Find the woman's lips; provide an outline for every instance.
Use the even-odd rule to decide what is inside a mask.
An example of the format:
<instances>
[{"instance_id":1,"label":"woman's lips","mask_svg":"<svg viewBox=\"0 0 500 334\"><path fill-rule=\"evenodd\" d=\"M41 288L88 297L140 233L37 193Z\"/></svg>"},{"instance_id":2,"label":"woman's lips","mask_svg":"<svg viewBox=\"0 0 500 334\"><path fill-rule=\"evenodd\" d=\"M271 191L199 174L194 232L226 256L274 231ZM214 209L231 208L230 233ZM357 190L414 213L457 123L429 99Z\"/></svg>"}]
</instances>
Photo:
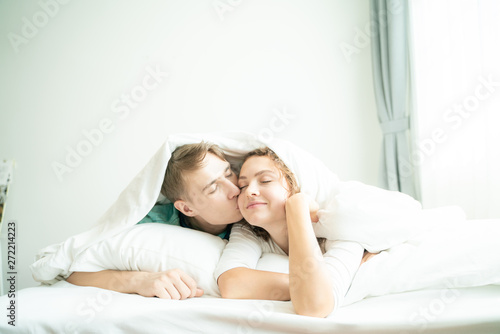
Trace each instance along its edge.
<instances>
[{"instance_id":1,"label":"woman's lips","mask_svg":"<svg viewBox=\"0 0 500 334\"><path fill-rule=\"evenodd\" d=\"M267 204L263 202L252 202L248 204L246 208L249 209L256 208Z\"/></svg>"}]
</instances>

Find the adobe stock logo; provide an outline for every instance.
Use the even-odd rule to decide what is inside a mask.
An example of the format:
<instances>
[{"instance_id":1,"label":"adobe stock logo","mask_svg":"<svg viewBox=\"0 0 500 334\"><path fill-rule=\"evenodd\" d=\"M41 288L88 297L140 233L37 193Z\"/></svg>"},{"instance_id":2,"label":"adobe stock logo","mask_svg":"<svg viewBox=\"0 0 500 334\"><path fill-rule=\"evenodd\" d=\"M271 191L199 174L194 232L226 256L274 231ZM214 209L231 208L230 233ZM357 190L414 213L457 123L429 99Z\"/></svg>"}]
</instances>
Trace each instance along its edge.
<instances>
[{"instance_id":1,"label":"adobe stock logo","mask_svg":"<svg viewBox=\"0 0 500 334\"><path fill-rule=\"evenodd\" d=\"M81 165L85 157L89 156L93 151L97 147L103 143L105 136L113 132L117 122L112 119L104 116L97 124L96 128L82 130L83 138L73 147L66 145L66 156L64 162L52 161L51 166L59 181L63 181L63 175L70 173L76 168ZM111 103L111 111L118 116L118 121L126 119L132 110L138 108L141 102L145 100L151 92L158 88L168 74L167 72L163 72L158 66L154 68L148 65L145 69L146 73L142 79L141 83L134 86L129 93L123 93Z\"/></svg>"},{"instance_id":2,"label":"adobe stock logo","mask_svg":"<svg viewBox=\"0 0 500 334\"><path fill-rule=\"evenodd\" d=\"M7 35L12 47L16 53L19 53L19 49L21 45L26 44L31 40L38 35L39 31L47 25L51 18L53 18L59 13L60 5L66 5L70 0L42 0L37 3L41 9L37 11L29 18L23 16L21 20L22 22L20 34L9 32Z\"/></svg>"},{"instance_id":3,"label":"adobe stock logo","mask_svg":"<svg viewBox=\"0 0 500 334\"><path fill-rule=\"evenodd\" d=\"M267 145L274 140L276 134L283 131L296 116L296 115L292 113L287 111L287 107L283 106L281 110L277 108L273 108L272 111L273 115L269 121L268 127L261 128L256 138Z\"/></svg>"},{"instance_id":4,"label":"adobe stock logo","mask_svg":"<svg viewBox=\"0 0 500 334\"><path fill-rule=\"evenodd\" d=\"M363 29L357 26L354 27L354 36L351 42L342 42L338 45L348 64L349 62L350 64L354 56L360 54L361 50L367 48L371 43L371 37L379 35L379 29L385 29L388 25L388 15L398 15L402 13L403 9L400 2L396 1L389 1L387 9L382 9L377 12L371 11L370 15L371 17L370 21L366 22Z\"/></svg>"},{"instance_id":5,"label":"adobe stock logo","mask_svg":"<svg viewBox=\"0 0 500 334\"><path fill-rule=\"evenodd\" d=\"M465 122L476 114L481 112L481 104L485 104L487 100L495 98L498 94L497 91L500 86L500 82L495 79L491 73L487 76L480 75L477 79L478 83L472 91L460 101L456 101L445 110L442 115L442 122L444 126L440 126L433 128L428 137L421 138L408 158L399 159L399 172L402 177L411 177L417 168L424 165L425 161L436 153L441 145L450 139L454 133L458 132ZM397 178L397 175L393 174L389 178Z\"/></svg>"}]
</instances>

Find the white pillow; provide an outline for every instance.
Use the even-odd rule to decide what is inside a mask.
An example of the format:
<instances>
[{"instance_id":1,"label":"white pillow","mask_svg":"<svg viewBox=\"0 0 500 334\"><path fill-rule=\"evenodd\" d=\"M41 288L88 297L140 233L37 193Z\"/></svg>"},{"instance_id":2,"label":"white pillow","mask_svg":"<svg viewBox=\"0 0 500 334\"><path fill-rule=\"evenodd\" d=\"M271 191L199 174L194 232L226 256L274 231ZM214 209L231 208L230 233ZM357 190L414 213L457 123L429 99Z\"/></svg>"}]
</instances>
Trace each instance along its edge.
<instances>
[{"instance_id":1,"label":"white pillow","mask_svg":"<svg viewBox=\"0 0 500 334\"><path fill-rule=\"evenodd\" d=\"M112 237L96 243L78 255L70 267L70 272L94 272L108 269L117 270L158 272L177 268L182 270L195 279L199 287L203 289L206 295L221 296L213 274L225 245L226 241L217 236L206 233L177 226L155 223L149 223L134 226Z\"/></svg>"}]
</instances>

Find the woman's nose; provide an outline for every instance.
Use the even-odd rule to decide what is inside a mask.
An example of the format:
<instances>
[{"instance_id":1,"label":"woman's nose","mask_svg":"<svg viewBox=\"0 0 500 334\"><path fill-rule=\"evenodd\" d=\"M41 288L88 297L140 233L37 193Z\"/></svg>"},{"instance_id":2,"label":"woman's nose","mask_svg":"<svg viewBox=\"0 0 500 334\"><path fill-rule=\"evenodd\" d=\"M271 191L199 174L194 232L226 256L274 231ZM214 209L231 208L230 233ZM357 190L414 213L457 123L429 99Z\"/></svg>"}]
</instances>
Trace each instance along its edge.
<instances>
[{"instance_id":1,"label":"woman's nose","mask_svg":"<svg viewBox=\"0 0 500 334\"><path fill-rule=\"evenodd\" d=\"M247 196L257 196L259 193L258 186L256 184L252 183L250 183L247 187Z\"/></svg>"}]
</instances>

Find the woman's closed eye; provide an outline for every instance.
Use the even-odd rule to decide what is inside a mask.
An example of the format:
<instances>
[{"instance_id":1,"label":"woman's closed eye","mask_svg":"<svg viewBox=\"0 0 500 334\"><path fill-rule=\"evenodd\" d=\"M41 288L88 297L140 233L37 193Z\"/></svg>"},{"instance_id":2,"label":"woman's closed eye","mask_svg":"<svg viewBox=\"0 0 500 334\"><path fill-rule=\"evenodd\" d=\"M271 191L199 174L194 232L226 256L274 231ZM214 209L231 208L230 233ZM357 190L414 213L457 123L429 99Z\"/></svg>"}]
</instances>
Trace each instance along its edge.
<instances>
[{"instance_id":1,"label":"woman's closed eye","mask_svg":"<svg viewBox=\"0 0 500 334\"><path fill-rule=\"evenodd\" d=\"M272 182L272 180L265 179L265 180L258 181L262 184L266 184ZM241 184L243 185L239 185L238 187L241 191L242 190L247 187L249 186L246 184Z\"/></svg>"}]
</instances>

